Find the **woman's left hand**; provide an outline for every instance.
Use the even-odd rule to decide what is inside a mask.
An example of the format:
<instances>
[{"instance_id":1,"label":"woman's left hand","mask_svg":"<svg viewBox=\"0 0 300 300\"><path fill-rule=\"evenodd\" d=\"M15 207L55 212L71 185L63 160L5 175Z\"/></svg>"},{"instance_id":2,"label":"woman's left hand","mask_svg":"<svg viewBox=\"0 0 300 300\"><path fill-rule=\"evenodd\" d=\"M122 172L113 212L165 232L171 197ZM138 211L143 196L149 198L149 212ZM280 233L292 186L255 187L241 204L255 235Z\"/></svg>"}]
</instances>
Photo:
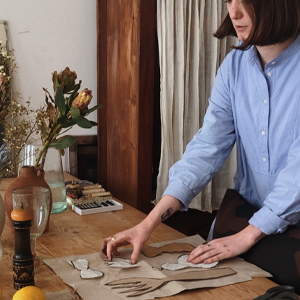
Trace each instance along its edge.
<instances>
[{"instance_id":1,"label":"woman's left hand","mask_svg":"<svg viewBox=\"0 0 300 300\"><path fill-rule=\"evenodd\" d=\"M249 224L245 229L233 235L221 238L215 239L207 243L205 243L199 246L191 252L187 260L187 261L195 264L204 262L205 263L211 263L223 260L229 258L234 257L246 252L261 239L266 235L263 232L254 226Z\"/></svg>"}]
</instances>

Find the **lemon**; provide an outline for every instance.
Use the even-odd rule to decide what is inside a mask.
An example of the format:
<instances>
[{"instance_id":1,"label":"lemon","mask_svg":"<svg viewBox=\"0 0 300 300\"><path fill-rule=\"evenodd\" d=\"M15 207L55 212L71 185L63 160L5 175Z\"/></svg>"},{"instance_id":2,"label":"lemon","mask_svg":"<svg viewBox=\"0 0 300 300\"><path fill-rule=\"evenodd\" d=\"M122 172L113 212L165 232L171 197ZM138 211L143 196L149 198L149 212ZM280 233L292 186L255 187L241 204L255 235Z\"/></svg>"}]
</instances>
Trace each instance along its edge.
<instances>
[{"instance_id":1,"label":"lemon","mask_svg":"<svg viewBox=\"0 0 300 300\"><path fill-rule=\"evenodd\" d=\"M14 295L12 299L13 300L46 300L46 297L44 292L39 288L35 286L27 286L17 291Z\"/></svg>"}]
</instances>

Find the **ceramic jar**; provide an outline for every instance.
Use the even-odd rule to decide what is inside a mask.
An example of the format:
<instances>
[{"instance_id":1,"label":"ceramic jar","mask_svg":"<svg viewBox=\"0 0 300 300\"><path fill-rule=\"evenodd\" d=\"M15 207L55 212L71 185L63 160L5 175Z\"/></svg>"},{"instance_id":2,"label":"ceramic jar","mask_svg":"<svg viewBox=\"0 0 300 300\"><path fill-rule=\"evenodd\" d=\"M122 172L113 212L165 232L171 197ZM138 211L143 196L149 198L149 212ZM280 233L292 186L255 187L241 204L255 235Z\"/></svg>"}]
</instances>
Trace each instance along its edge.
<instances>
[{"instance_id":1,"label":"ceramic jar","mask_svg":"<svg viewBox=\"0 0 300 300\"><path fill-rule=\"evenodd\" d=\"M11 213L13 209L13 204L12 193L13 189L20 187L27 186L38 186L50 188L46 181L45 180L44 176L45 172L40 167L28 166L22 166L19 171L19 175L8 187L5 194L4 198L5 210L7 215L10 222L11 228L13 228L12 220L11 217ZM52 196L51 194L50 201L50 206L49 211L51 211L52 207ZM49 222L50 214L49 215L48 222L45 231L48 230L49 226Z\"/></svg>"},{"instance_id":2,"label":"ceramic jar","mask_svg":"<svg viewBox=\"0 0 300 300\"><path fill-rule=\"evenodd\" d=\"M0 194L0 241L1 239L1 235L4 227L5 221L5 208L3 200Z\"/></svg>"}]
</instances>

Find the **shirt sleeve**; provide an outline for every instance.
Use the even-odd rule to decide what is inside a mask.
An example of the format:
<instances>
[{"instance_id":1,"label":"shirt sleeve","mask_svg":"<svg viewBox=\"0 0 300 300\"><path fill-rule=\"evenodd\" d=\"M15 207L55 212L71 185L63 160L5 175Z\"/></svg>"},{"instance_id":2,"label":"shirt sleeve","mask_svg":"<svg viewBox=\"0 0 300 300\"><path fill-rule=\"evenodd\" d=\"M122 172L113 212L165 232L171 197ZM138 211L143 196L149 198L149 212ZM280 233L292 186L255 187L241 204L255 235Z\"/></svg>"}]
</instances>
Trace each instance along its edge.
<instances>
[{"instance_id":1,"label":"shirt sleeve","mask_svg":"<svg viewBox=\"0 0 300 300\"><path fill-rule=\"evenodd\" d=\"M300 220L300 154L300 137L294 141L289 150L286 166L280 171L273 188L264 201L264 206L256 213L253 216L248 222L261 230L266 234L274 234L283 232L286 230L287 226L295 224Z\"/></svg>"},{"instance_id":2,"label":"shirt sleeve","mask_svg":"<svg viewBox=\"0 0 300 300\"><path fill-rule=\"evenodd\" d=\"M211 96L209 100L209 105L204 119L202 128L195 134L192 140L187 146L186 150L182 158L170 168L169 175L169 183L164 193L173 196L183 203L183 209L187 210L189 204L192 200L203 188L221 168L231 151L235 141L235 134L231 103L229 95L229 90L224 81L221 68L220 68L216 77L215 82Z\"/></svg>"}]
</instances>

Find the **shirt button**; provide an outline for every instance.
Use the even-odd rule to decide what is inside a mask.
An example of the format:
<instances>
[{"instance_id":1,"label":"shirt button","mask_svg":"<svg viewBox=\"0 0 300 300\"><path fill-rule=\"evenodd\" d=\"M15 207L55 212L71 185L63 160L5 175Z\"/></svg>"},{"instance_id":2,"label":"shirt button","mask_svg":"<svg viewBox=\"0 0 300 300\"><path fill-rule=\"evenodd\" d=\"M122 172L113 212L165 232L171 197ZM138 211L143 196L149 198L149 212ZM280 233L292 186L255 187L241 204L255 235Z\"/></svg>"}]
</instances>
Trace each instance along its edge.
<instances>
[{"instance_id":1,"label":"shirt button","mask_svg":"<svg viewBox=\"0 0 300 300\"><path fill-rule=\"evenodd\" d=\"M276 64L275 60L274 62L273 60L272 65Z\"/></svg>"},{"instance_id":2,"label":"shirt button","mask_svg":"<svg viewBox=\"0 0 300 300\"><path fill-rule=\"evenodd\" d=\"M262 161L265 162L268 160L266 158L262 158Z\"/></svg>"},{"instance_id":3,"label":"shirt button","mask_svg":"<svg viewBox=\"0 0 300 300\"><path fill-rule=\"evenodd\" d=\"M271 74L273 73L269 72L266 74L270 77L273 75Z\"/></svg>"},{"instance_id":4,"label":"shirt button","mask_svg":"<svg viewBox=\"0 0 300 300\"><path fill-rule=\"evenodd\" d=\"M264 136L266 133L267 132L263 131L260 133Z\"/></svg>"},{"instance_id":5,"label":"shirt button","mask_svg":"<svg viewBox=\"0 0 300 300\"><path fill-rule=\"evenodd\" d=\"M269 103L268 102L265 98L264 103L265 104Z\"/></svg>"}]
</instances>

